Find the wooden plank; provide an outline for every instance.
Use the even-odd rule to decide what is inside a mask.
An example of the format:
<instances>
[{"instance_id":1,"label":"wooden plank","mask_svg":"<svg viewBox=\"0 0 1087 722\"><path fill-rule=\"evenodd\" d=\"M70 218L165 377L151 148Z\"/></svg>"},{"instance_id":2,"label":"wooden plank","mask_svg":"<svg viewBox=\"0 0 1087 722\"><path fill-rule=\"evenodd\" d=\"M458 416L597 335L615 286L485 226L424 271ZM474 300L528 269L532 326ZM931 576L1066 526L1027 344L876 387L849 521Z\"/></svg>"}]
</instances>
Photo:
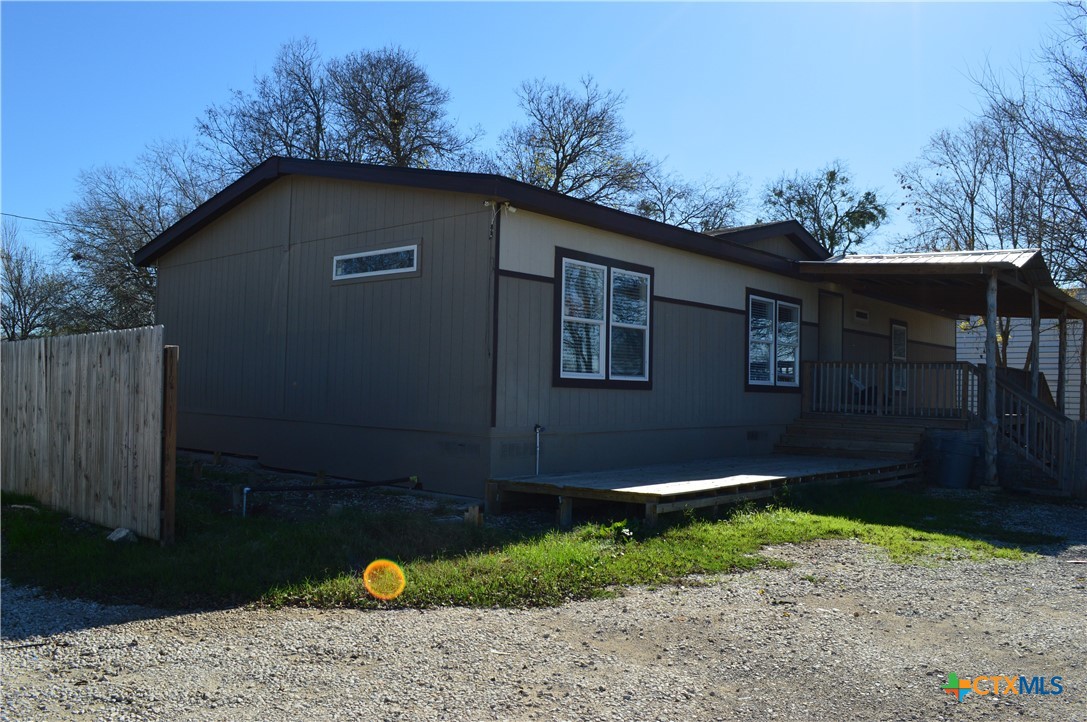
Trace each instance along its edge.
<instances>
[{"instance_id":1,"label":"wooden plank","mask_svg":"<svg viewBox=\"0 0 1087 722\"><path fill-rule=\"evenodd\" d=\"M565 529L572 527L573 519L573 497L566 495L558 496L559 505L558 512L558 526Z\"/></svg>"},{"instance_id":2,"label":"wooden plank","mask_svg":"<svg viewBox=\"0 0 1087 722\"><path fill-rule=\"evenodd\" d=\"M997 353L997 298L998 272L993 269L988 281L986 300L986 339L985 343L986 363L985 385L986 389L984 420L985 460L985 487L996 488L999 484L997 458L996 375Z\"/></svg>"},{"instance_id":3,"label":"wooden plank","mask_svg":"<svg viewBox=\"0 0 1087 722\"><path fill-rule=\"evenodd\" d=\"M614 489L614 491L649 495L660 497L702 493L763 482L785 482L788 477L751 474L740 474L721 478L678 481Z\"/></svg>"},{"instance_id":4,"label":"wooden plank","mask_svg":"<svg viewBox=\"0 0 1087 722\"><path fill-rule=\"evenodd\" d=\"M679 500L665 503L658 503L654 505L658 514L684 510L710 507L772 497L778 489L760 489L749 491L726 495Z\"/></svg>"},{"instance_id":5,"label":"wooden plank","mask_svg":"<svg viewBox=\"0 0 1087 722\"><path fill-rule=\"evenodd\" d=\"M493 480L488 480L485 484L485 500L484 513L490 515L497 515L502 513L502 503L500 487L500 482Z\"/></svg>"},{"instance_id":6,"label":"wooden plank","mask_svg":"<svg viewBox=\"0 0 1087 722\"><path fill-rule=\"evenodd\" d=\"M536 483L516 481L503 481L499 483L503 491L554 496L569 495L584 499L630 503L644 503L648 500L659 498L655 495L649 495L626 492L618 492L608 489L598 489L563 486L556 486L545 483Z\"/></svg>"}]
</instances>

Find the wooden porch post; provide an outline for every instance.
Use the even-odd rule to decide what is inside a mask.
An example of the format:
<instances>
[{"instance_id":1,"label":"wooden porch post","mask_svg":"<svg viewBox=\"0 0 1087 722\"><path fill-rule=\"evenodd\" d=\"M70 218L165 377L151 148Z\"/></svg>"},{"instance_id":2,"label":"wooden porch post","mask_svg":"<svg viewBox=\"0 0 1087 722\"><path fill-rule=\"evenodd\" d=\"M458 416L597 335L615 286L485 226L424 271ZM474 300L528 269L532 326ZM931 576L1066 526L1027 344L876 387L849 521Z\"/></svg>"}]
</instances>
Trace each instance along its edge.
<instances>
[{"instance_id":1,"label":"wooden porch post","mask_svg":"<svg viewBox=\"0 0 1087 722\"><path fill-rule=\"evenodd\" d=\"M1080 359L1080 374L1079 417L1080 421L1087 421L1087 319L1080 319L1080 336L1081 340Z\"/></svg>"},{"instance_id":2,"label":"wooden porch post","mask_svg":"<svg viewBox=\"0 0 1087 722\"><path fill-rule=\"evenodd\" d=\"M993 269L988 281L986 315L986 388L984 425L985 435L985 485L990 488L997 487L999 483L997 464L996 366L997 354L997 301L998 271Z\"/></svg>"},{"instance_id":3,"label":"wooden porch post","mask_svg":"<svg viewBox=\"0 0 1087 722\"><path fill-rule=\"evenodd\" d=\"M1066 379L1067 373L1067 307L1062 309L1059 319L1059 348L1058 371L1057 394L1057 409L1061 414L1065 414Z\"/></svg>"},{"instance_id":4,"label":"wooden porch post","mask_svg":"<svg viewBox=\"0 0 1087 722\"><path fill-rule=\"evenodd\" d=\"M1036 400L1038 399L1040 382L1039 376L1040 370L1040 325L1039 292L1035 287L1032 294L1032 322L1031 333L1033 353L1031 364L1031 395Z\"/></svg>"}]
</instances>

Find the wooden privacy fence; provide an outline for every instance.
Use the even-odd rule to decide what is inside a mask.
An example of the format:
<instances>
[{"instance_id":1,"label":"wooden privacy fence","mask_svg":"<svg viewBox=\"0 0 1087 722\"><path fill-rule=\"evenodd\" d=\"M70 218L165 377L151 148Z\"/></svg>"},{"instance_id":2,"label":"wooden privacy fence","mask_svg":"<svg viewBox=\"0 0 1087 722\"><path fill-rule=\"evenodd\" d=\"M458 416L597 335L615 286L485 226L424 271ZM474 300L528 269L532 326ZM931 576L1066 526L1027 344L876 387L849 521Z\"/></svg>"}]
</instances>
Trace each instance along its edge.
<instances>
[{"instance_id":1,"label":"wooden privacy fence","mask_svg":"<svg viewBox=\"0 0 1087 722\"><path fill-rule=\"evenodd\" d=\"M119 331L0 343L0 484L4 490L32 495L41 503L106 527L127 527L143 537L171 542L174 528L174 474L176 463L176 403L178 347L164 347L162 325Z\"/></svg>"}]
</instances>

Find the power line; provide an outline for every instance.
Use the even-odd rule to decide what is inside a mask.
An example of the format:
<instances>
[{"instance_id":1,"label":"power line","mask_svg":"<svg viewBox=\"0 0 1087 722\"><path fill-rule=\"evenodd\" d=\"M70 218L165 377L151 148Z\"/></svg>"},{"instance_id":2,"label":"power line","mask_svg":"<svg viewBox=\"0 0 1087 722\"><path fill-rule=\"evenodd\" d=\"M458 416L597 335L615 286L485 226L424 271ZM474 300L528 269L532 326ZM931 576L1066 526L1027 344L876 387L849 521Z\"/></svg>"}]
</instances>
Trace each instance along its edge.
<instances>
[{"instance_id":1,"label":"power line","mask_svg":"<svg viewBox=\"0 0 1087 722\"><path fill-rule=\"evenodd\" d=\"M36 222L70 227L85 231L89 230L87 227L69 223L26 216L4 212L0 212L0 216L4 216L14 218Z\"/></svg>"}]
</instances>

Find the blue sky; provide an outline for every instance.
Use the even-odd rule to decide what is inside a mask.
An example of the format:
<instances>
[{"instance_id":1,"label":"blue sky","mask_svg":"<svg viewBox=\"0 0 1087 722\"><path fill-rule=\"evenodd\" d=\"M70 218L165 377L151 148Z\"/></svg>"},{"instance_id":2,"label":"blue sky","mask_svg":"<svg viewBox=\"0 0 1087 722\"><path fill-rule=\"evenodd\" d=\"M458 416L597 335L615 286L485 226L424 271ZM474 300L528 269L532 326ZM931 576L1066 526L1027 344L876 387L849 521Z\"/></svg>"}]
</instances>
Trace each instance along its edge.
<instances>
[{"instance_id":1,"label":"blue sky","mask_svg":"<svg viewBox=\"0 0 1087 722\"><path fill-rule=\"evenodd\" d=\"M53 3L4 1L0 6L0 207L5 213L44 218L76 199L79 170L132 163L148 143L161 139L195 138L195 120L209 104L224 102L230 89L250 89L253 76L268 71L281 43L306 34L316 40L325 58L396 43L415 52L432 79L452 93L451 113L463 127L482 126L485 148L519 116L513 89L523 80L538 77L571 84L591 73L602 87L626 94L625 119L637 145L686 178L746 176L756 189L784 172L813 170L836 158L848 163L858 184L896 194L893 170L916 158L928 138L939 129L959 126L980 107L972 79L987 63L1004 70L1028 63L1050 30L1059 26L1060 9L1053 3L802 3L299 3ZM20 220L21 236L45 249L52 246L38 224Z\"/></svg>"}]
</instances>

